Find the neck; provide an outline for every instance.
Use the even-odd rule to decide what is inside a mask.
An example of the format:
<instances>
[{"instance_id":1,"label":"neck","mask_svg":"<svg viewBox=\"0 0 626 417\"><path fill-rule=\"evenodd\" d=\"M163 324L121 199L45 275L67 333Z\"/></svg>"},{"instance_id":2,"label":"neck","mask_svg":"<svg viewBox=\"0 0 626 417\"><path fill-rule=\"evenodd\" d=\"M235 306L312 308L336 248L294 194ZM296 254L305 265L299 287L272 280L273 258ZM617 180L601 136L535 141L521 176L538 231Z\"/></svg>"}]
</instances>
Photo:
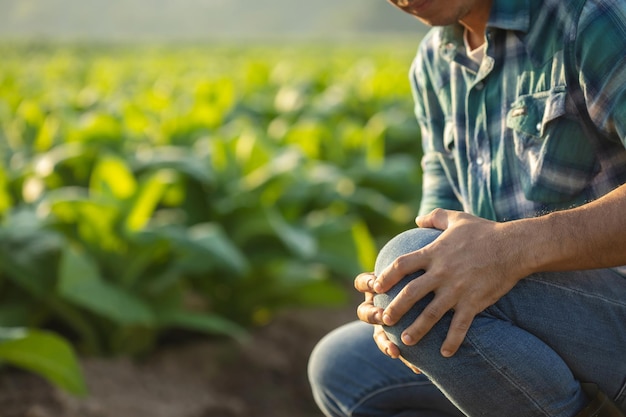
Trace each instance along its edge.
<instances>
[{"instance_id":1,"label":"neck","mask_svg":"<svg viewBox=\"0 0 626 417\"><path fill-rule=\"evenodd\" d=\"M473 50L480 47L481 46L485 43L484 30L481 32L475 32L466 27L468 29L466 33L467 33L467 41L471 50Z\"/></svg>"},{"instance_id":2,"label":"neck","mask_svg":"<svg viewBox=\"0 0 626 417\"><path fill-rule=\"evenodd\" d=\"M468 41L471 48L474 49L484 44L485 40L485 32L490 14L492 4L492 0L486 0L482 1L478 1L470 11L458 22L467 29Z\"/></svg>"}]
</instances>

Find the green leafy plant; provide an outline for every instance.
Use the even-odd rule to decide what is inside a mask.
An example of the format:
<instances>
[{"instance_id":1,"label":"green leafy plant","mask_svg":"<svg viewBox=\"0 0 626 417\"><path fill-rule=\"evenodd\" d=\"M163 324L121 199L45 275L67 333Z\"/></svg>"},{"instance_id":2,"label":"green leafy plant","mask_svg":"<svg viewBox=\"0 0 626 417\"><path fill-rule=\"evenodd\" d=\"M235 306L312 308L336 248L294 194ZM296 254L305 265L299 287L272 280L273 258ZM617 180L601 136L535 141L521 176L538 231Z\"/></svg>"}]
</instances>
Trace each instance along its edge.
<instances>
[{"instance_id":1,"label":"green leafy plant","mask_svg":"<svg viewBox=\"0 0 626 417\"><path fill-rule=\"evenodd\" d=\"M61 388L77 396L83 396L87 394L87 389L78 362L71 346L62 338L55 334L39 330L30 330L22 328L10 328L0 327L0 364L10 364L36 373L44 377Z\"/></svg>"},{"instance_id":2,"label":"green leafy plant","mask_svg":"<svg viewBox=\"0 0 626 417\"><path fill-rule=\"evenodd\" d=\"M152 350L173 331L242 338L250 327L267 323L275 312L290 306L324 306L344 304L348 285L356 273L372 268L377 249L393 235L410 226L420 198L419 135L413 116L405 70L412 48L367 45L287 47L193 46L169 48L51 45L0 45L4 65L0 69L0 326L53 329L70 341L81 353L134 355Z\"/></svg>"}]
</instances>

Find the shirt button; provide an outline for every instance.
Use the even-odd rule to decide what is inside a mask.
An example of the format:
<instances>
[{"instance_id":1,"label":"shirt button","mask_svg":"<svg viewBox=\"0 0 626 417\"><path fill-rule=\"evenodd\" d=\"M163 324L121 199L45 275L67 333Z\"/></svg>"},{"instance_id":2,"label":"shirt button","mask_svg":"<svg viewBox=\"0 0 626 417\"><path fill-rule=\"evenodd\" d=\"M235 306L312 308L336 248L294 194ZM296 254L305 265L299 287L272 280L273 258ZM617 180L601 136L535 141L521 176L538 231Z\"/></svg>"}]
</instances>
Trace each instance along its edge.
<instances>
[{"instance_id":1,"label":"shirt button","mask_svg":"<svg viewBox=\"0 0 626 417\"><path fill-rule=\"evenodd\" d=\"M536 129L539 133L540 132L542 127L542 123L540 121L538 124L537 122Z\"/></svg>"},{"instance_id":2,"label":"shirt button","mask_svg":"<svg viewBox=\"0 0 626 417\"><path fill-rule=\"evenodd\" d=\"M477 157L475 162L476 162L477 166L478 164L479 166L484 164L484 160L483 157L479 157L481 156Z\"/></svg>"}]
</instances>

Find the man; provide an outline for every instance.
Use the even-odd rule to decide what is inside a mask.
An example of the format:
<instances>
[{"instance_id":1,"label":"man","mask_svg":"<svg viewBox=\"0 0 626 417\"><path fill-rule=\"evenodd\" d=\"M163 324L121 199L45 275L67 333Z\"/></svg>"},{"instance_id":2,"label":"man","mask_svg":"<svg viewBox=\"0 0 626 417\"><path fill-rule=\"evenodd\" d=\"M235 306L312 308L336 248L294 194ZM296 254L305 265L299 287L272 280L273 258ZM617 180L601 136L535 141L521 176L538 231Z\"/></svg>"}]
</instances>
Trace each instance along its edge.
<instances>
[{"instance_id":1,"label":"man","mask_svg":"<svg viewBox=\"0 0 626 417\"><path fill-rule=\"evenodd\" d=\"M309 365L309 376L317 403L327 416L464 416L525 417L622 416L626 409L626 267L626 211L626 2L619 0L396 0L395 6L434 27L423 41L410 72L423 146L423 197L416 225L443 231L433 243L414 251L408 237L401 237L391 250L398 259L385 261L380 271L358 275L354 286L366 296L357 313L362 322L347 324L326 336L314 350ZM384 294L401 280L403 288L390 303L374 304L375 294Z\"/></svg>"}]
</instances>

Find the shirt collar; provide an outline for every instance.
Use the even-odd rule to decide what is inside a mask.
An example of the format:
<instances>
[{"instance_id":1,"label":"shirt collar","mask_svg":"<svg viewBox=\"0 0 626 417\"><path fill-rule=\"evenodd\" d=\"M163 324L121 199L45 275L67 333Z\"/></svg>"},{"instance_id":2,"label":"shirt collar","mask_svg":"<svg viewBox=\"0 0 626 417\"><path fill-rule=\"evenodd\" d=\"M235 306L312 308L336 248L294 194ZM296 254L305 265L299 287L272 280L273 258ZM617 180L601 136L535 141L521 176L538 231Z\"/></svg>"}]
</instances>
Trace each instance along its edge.
<instances>
[{"instance_id":1,"label":"shirt collar","mask_svg":"<svg viewBox=\"0 0 626 417\"><path fill-rule=\"evenodd\" d=\"M548 33L535 29L531 30L532 22L537 19L538 13L553 13L561 0L493 0L487 28L504 30L516 32L521 40L525 44L529 56L536 65L540 64L553 54L556 43L551 38L556 32L547 28ZM464 30L460 23L440 28L441 53L448 60L454 60L471 68L472 64L467 64L463 50L463 36ZM555 20L559 16L555 14Z\"/></svg>"},{"instance_id":2,"label":"shirt collar","mask_svg":"<svg viewBox=\"0 0 626 417\"><path fill-rule=\"evenodd\" d=\"M487 27L508 30L517 31L525 33L529 30L531 17L530 12L530 0L493 0L492 8L488 22ZM445 44L453 42L458 44L463 41L463 29L459 23L442 28L441 37L442 43Z\"/></svg>"},{"instance_id":3,"label":"shirt collar","mask_svg":"<svg viewBox=\"0 0 626 417\"><path fill-rule=\"evenodd\" d=\"M487 26L489 28L495 28L514 31L525 32L529 31L530 21L530 0L493 0L492 8Z\"/></svg>"}]
</instances>

